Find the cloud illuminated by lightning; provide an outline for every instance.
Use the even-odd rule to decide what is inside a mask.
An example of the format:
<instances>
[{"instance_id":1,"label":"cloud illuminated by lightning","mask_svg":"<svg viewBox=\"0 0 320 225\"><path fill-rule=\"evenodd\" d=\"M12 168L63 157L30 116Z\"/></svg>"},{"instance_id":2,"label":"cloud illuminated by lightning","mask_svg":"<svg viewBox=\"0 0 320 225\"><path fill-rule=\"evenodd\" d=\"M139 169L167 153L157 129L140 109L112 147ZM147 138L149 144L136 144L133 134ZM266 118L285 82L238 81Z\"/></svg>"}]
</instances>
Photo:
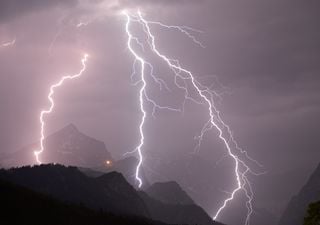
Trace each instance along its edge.
<instances>
[{"instance_id":1,"label":"cloud illuminated by lightning","mask_svg":"<svg viewBox=\"0 0 320 225\"><path fill-rule=\"evenodd\" d=\"M15 38L11 41L5 42L0 44L0 48L3 48L12 46L16 43L16 39Z\"/></svg>"},{"instance_id":2,"label":"cloud illuminated by lightning","mask_svg":"<svg viewBox=\"0 0 320 225\"><path fill-rule=\"evenodd\" d=\"M185 91L185 101L189 100L198 104L204 104L207 106L209 121L204 125L198 138L198 148L200 148L201 143L206 133L214 128L219 132L218 136L226 148L228 156L233 160L235 165L234 170L234 174L236 182L236 186L230 194L228 198L224 200L221 206L214 215L212 219L216 220L221 213L234 198L241 189L247 198L246 205L248 211L246 217L245 224L248 225L250 221L250 217L253 211L252 203L253 199L253 191L250 183L248 179L248 174L259 175L250 169L246 162L247 160L260 166L259 163L248 156L247 152L240 148L234 138L230 128L222 119L220 115L220 111L216 107L214 99L220 96L214 91L198 82L192 72L181 66L178 60L172 59L161 53L156 44L156 39L151 30L151 25L156 25L168 29L175 29L183 33L195 43L204 47L190 32L197 32L199 31L185 26L172 26L166 25L160 22L148 21L144 18L140 11L136 14L131 14L124 10L123 13L126 17L126 31L128 38L128 47L130 51L135 58L134 68L137 61L140 63L141 67L140 73L142 85L140 89L140 107L143 116L140 125L140 142L136 150L139 156L139 162L136 168L136 178L139 183L140 188L142 184L142 180L139 173L143 160L142 148L145 140L143 129L147 113L144 105L147 100L157 107L157 103L150 99L146 94L146 89L147 83L145 77L145 69L146 65L151 65L144 58L136 53L133 46L133 41L144 49L145 47L139 40L139 38L133 35L130 31L130 27L131 23L137 23L141 25L145 35L148 44L152 52L162 60L164 61L174 74L174 79L176 87ZM201 101L195 99L188 93L191 91L196 92ZM183 84L179 83L178 80L182 80ZM184 111L184 103L181 110Z\"/></svg>"},{"instance_id":3,"label":"cloud illuminated by lightning","mask_svg":"<svg viewBox=\"0 0 320 225\"><path fill-rule=\"evenodd\" d=\"M42 154L44 150L45 129L45 124L46 126L45 120L45 116L49 114L53 111L55 104L54 99L55 89L56 89L62 86L66 80L70 80L75 79L81 76L86 69L86 63L89 56L88 54L84 54L83 58L81 60L82 66L81 70L77 73L72 75L66 75L62 77L61 78L58 82L50 86L50 90L48 95L47 97L50 103L50 104L49 108L41 111L39 119L41 124L40 131L40 148L35 150L34 151L35 158L37 163L40 164L42 163L40 159L40 154Z\"/></svg>"}]
</instances>

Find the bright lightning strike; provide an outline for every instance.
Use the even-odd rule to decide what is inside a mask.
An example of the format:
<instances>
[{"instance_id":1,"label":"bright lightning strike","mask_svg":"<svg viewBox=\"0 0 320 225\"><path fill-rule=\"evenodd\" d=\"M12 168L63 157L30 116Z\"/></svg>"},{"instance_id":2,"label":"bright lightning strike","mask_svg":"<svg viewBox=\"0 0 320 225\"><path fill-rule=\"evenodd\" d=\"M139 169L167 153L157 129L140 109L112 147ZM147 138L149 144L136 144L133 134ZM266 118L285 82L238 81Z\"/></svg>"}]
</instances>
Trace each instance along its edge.
<instances>
[{"instance_id":1,"label":"bright lightning strike","mask_svg":"<svg viewBox=\"0 0 320 225\"><path fill-rule=\"evenodd\" d=\"M157 78L155 74L153 74L153 68L152 64L148 62L142 57L134 50L133 43L135 43L139 46L144 50L144 47L137 37L133 36L133 35L130 31L130 26L132 22L132 19L129 14L125 11L122 12L126 16L127 20L125 28L128 37L127 46L131 54L134 56L135 60L133 66L133 73L130 78L133 79L133 77L136 73L135 68L136 62L139 62L141 68L140 72L139 81L135 83L135 85L142 84L139 91L139 99L140 109L142 116L139 127L140 141L138 145L133 152L124 153L129 154L134 152L138 152L138 163L136 168L135 177L138 182L138 187L141 188L143 182L140 176L139 177L141 167L143 162L143 157L142 150L144 143L145 138L144 133L144 127L147 115L147 112L145 108L145 102L150 103L153 107L151 116L155 117L155 113L157 109L161 110L179 111L181 110L167 106L160 105L148 95L146 89L147 85L146 76L146 67L150 67L150 73L148 74L160 88L164 87L168 90L169 89L167 85L161 78Z\"/></svg>"},{"instance_id":2,"label":"bright lightning strike","mask_svg":"<svg viewBox=\"0 0 320 225\"><path fill-rule=\"evenodd\" d=\"M151 30L151 25L160 27L166 29L173 29L182 33L192 40L195 44L204 47L196 38L193 33L203 32L186 26L178 26L166 25L160 22L147 21L139 11L136 15L132 15L125 11L122 11L126 18L125 30L128 38L127 43L127 47L134 58L133 71L132 77L136 74L135 67L138 62L140 66L139 79L134 85L141 84L139 91L139 102L140 110L142 115L139 127L140 140L134 152L138 152L138 164L136 168L135 177L138 182L139 188L144 184L140 176L140 171L143 161L143 149L145 137L144 132L144 127L148 113L146 107L147 102L153 106L152 116L155 117L155 111L163 109L180 112L184 112L184 105L187 100L207 106L209 120L203 127L201 131L196 149L200 148L203 138L206 133L214 128L219 132L219 138L226 148L228 156L235 162L234 173L236 182L236 186L214 215L213 219L216 220L220 214L234 198L237 193L242 190L247 198L246 204L248 211L245 224L248 225L250 221L250 217L253 211L252 202L254 198L252 188L247 176L249 174L257 174L252 171L247 164L246 160L253 162L260 166L259 163L248 156L247 152L239 148L228 125L224 123L215 104L215 98L220 98L220 95L209 87L207 87L198 82L192 72L181 66L178 60L169 58L158 49L155 36ZM131 23L138 23L143 29L144 34L147 38L145 40L153 53L167 64L174 76L174 83L178 89L183 90L185 99L182 105L181 109L160 105L148 95L147 90L148 83L146 77L149 76L162 90L162 87L169 89L165 81L158 77L153 72L153 65L149 62L135 50L135 45L140 46L144 53L146 47L140 39L131 32ZM79 73L72 75L64 76L56 83L50 87L50 91L47 97L50 103L50 108L41 111L39 120L41 125L40 140L40 148L34 151L37 163L41 164L40 155L44 150L45 126L45 115L50 114L53 110L55 105L53 97L55 92L55 89L62 86L65 80L70 80L80 77L86 69L87 54L81 60L82 64L82 68ZM190 96L190 91L197 93L200 100L197 100ZM1 47L6 47L15 44L15 39L14 41L2 44ZM85 26L87 23L79 23L77 27ZM151 71L147 73L147 68Z\"/></svg>"},{"instance_id":3,"label":"bright lightning strike","mask_svg":"<svg viewBox=\"0 0 320 225\"><path fill-rule=\"evenodd\" d=\"M55 88L61 87L66 80L71 80L80 77L86 69L86 63L89 56L88 54L84 54L83 58L81 60L82 66L81 70L77 73L73 75L68 75L64 76L56 83L52 85L51 85L49 93L47 97L50 103L50 104L49 108L41 111L39 119L40 121L41 126L40 137L40 148L34 151L34 153L37 163L40 164L42 163L40 159L40 154L42 154L44 150L45 128L45 115L50 114L53 110L55 105L53 97L55 92Z\"/></svg>"},{"instance_id":4,"label":"bright lightning strike","mask_svg":"<svg viewBox=\"0 0 320 225\"><path fill-rule=\"evenodd\" d=\"M139 156L139 162L136 168L136 178L139 183L140 188L142 184L142 179L138 176L143 160L142 148L145 140L143 129L147 114L145 107L145 101L151 102L155 108L164 109L162 108L178 111L184 111L184 103L181 110L175 109L168 107L161 107L146 94L146 90L147 82L145 78L145 69L147 65L153 69L152 65L146 61L143 57L137 54L133 46L133 41L144 49L145 46L140 42L138 37L134 36L130 31L130 27L131 23L137 23L141 25L146 36L146 40L152 52L162 60L164 61L174 74L174 80L177 87L185 92L185 101L189 100L199 104L203 104L207 105L208 114L209 118L208 122L204 125L198 138L198 149L206 133L214 128L219 132L218 136L226 148L228 156L235 162L234 173L236 182L236 186L230 194L224 201L213 217L215 221L221 213L234 198L237 193L242 190L246 197L247 217L246 215L245 225L249 225L251 215L253 211L252 201L254 196L252 188L248 178L249 174L259 175L250 169L246 161L252 162L260 166L259 163L248 156L247 152L239 148L228 125L221 118L220 113L216 107L214 99L220 96L214 91L198 82L192 72L181 66L178 60L172 59L161 53L156 44L156 39L151 30L151 25L156 25L166 29L175 29L183 33L195 43L203 47L203 46L190 32L197 32L199 31L185 26L170 26L159 22L147 21L139 11L135 16L123 10L123 13L127 17L126 29L128 40L127 45L135 60L134 67L136 62L139 62L141 66L140 82L142 83L140 90L140 96L139 98L142 115L140 126L140 142L136 150ZM197 93L201 101L192 98L189 92L191 90ZM155 75L151 74L155 81L160 81ZM183 84L179 83L178 80L182 80ZM161 83L165 84L162 80Z\"/></svg>"},{"instance_id":5,"label":"bright lightning strike","mask_svg":"<svg viewBox=\"0 0 320 225\"><path fill-rule=\"evenodd\" d=\"M131 19L129 15L125 12L123 13L127 16L126 31L126 32L128 36L128 40L127 44L128 48L135 58L140 63L141 67L141 79L142 85L139 92L140 109L142 113L142 117L141 122L139 127L140 135L140 142L138 146L136 148L137 151L139 156L139 160L138 164L136 168L136 173L135 175L136 179L139 183L139 189L142 185L142 180L139 176L140 167L141 167L143 160L142 151L142 147L144 143L144 134L143 129L146 117L146 112L144 106L144 99L143 101L146 86L145 73L145 60L141 57L133 50L132 43L134 39L129 29L131 21Z\"/></svg>"}]
</instances>

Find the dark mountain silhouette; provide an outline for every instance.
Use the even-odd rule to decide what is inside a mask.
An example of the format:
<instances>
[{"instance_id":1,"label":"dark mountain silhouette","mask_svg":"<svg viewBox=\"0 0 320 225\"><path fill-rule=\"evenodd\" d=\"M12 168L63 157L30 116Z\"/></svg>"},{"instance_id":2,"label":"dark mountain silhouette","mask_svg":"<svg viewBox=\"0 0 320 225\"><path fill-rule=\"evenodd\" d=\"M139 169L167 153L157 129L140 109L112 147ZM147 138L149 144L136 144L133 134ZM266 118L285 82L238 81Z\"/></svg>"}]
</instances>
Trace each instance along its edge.
<instances>
[{"instance_id":1,"label":"dark mountain silhouette","mask_svg":"<svg viewBox=\"0 0 320 225\"><path fill-rule=\"evenodd\" d=\"M306 216L307 208L308 210L308 205L312 202L319 201L320 199L320 163L313 173L310 177L306 184L305 184L297 195L292 198L287 207L279 222L279 225L299 225L303 224L304 216Z\"/></svg>"},{"instance_id":2,"label":"dark mountain silhouette","mask_svg":"<svg viewBox=\"0 0 320 225\"><path fill-rule=\"evenodd\" d=\"M284 171L275 171L271 170L266 174L262 176L258 176L252 179L252 186L256 189L255 198L255 202L257 206L262 209L267 209L270 213L266 213L266 217L270 218L274 217L273 221L274 221L276 218L276 222L271 223L272 221L264 222L268 225L272 225L277 224L280 218L284 212L288 204L292 197L297 194L303 185L307 182L309 175L313 172L314 168L309 169L307 165L301 164L299 168L292 168L288 170ZM260 213L255 213L253 217L260 215ZM263 219L258 219L261 221L267 221ZM252 220L252 224L255 225L253 222ZM267 215L271 213L272 215ZM256 225L260 225L259 223Z\"/></svg>"},{"instance_id":3,"label":"dark mountain silhouette","mask_svg":"<svg viewBox=\"0 0 320 225\"><path fill-rule=\"evenodd\" d=\"M203 209L193 204L189 205L173 204L167 204L152 198L143 192L137 192L125 179L119 172L112 172L94 177L89 177L75 167L67 167L60 165L49 164L40 166L16 168L8 170L0 170L0 179L15 183L41 193L46 194L65 202L75 204L80 204L95 210L102 210L106 212L124 215L132 215L146 217L172 224L182 224L213 225L217 225L218 223L213 222Z\"/></svg>"},{"instance_id":4,"label":"dark mountain silhouette","mask_svg":"<svg viewBox=\"0 0 320 225\"><path fill-rule=\"evenodd\" d=\"M156 183L143 190L145 192L138 192L146 204L150 214L151 218L173 224L177 223L178 224L206 224L210 225L215 224L205 211L194 203L194 202L180 186L179 184L173 181L162 183ZM132 182L135 182L134 177L131 170L135 170L134 164L137 160L131 157L124 160L121 160L119 166L116 161L113 168L118 171L122 171L127 172L127 176L131 174ZM91 176L99 176L100 172L95 171L86 169L85 173Z\"/></svg>"},{"instance_id":5,"label":"dark mountain silhouette","mask_svg":"<svg viewBox=\"0 0 320 225\"><path fill-rule=\"evenodd\" d=\"M74 124L70 124L49 136L45 140L45 151L40 155L42 163L59 163L65 165L69 165L85 167L95 167L104 165L107 160L112 161L112 158L110 154L107 150L104 143L88 136L80 132ZM6 157L2 158L2 164L7 167L28 165L32 165L36 163L33 151L39 147L39 142L28 146L16 152L7 155Z\"/></svg>"},{"instance_id":6,"label":"dark mountain silhouette","mask_svg":"<svg viewBox=\"0 0 320 225\"><path fill-rule=\"evenodd\" d=\"M0 180L0 194L1 204L0 208L1 220L1 225L44 225L42 224L51 225L103 225L107 224L128 225L165 225L164 223L140 217L125 215L117 215L105 212L100 210L96 211L77 204L69 204L55 199L47 195L39 193L18 185L16 185L6 181Z\"/></svg>"},{"instance_id":7,"label":"dark mountain silhouette","mask_svg":"<svg viewBox=\"0 0 320 225\"><path fill-rule=\"evenodd\" d=\"M191 205L195 204L194 202L180 186L177 182L171 181L172 182L156 183L155 183L145 190L146 193L151 197L164 203L172 204L176 204Z\"/></svg>"},{"instance_id":8,"label":"dark mountain silhouette","mask_svg":"<svg viewBox=\"0 0 320 225\"><path fill-rule=\"evenodd\" d=\"M105 174L97 178L92 178L88 177L82 173L75 167L66 167L59 165L40 165L42 166L28 167L24 167L15 169L11 169L7 171L2 170L0 173L0 178L2 178L17 184L22 185L36 191L46 194L48 194L60 200L75 203L81 203L93 209L102 209L109 212L124 214L129 214L143 216L147 217L149 215L146 206L133 187L127 183L123 176L119 173L114 172L107 174Z\"/></svg>"},{"instance_id":9,"label":"dark mountain silhouette","mask_svg":"<svg viewBox=\"0 0 320 225\"><path fill-rule=\"evenodd\" d=\"M220 190L224 188L224 184L226 186L230 186L230 179L226 177L222 177L217 183L216 178L221 176L217 167L215 163L204 159L197 155L187 155L185 156L168 159L161 161L156 168L152 168L152 169L163 176L158 178L160 179L164 176L166 179L162 181L175 181L180 184L183 189L187 191L188 195L198 203L202 207L207 210L208 213L213 211L217 206L217 202L222 202L224 197Z\"/></svg>"},{"instance_id":10,"label":"dark mountain silhouette","mask_svg":"<svg viewBox=\"0 0 320 225\"><path fill-rule=\"evenodd\" d=\"M200 207L194 203L194 202L180 186L179 184L173 181L168 182L160 183L155 183L145 190L145 192L140 192L140 195L144 200L147 205L152 218L157 219L161 218L161 221L172 224L172 223L199 224L203 224L210 225L215 224L205 211Z\"/></svg>"},{"instance_id":11,"label":"dark mountain silhouette","mask_svg":"<svg viewBox=\"0 0 320 225\"><path fill-rule=\"evenodd\" d=\"M140 192L140 195L146 204L149 210L151 217L156 220L160 220L166 223L173 224L190 224L213 225L217 225L221 223L214 222L202 208L194 204L187 205L175 204L167 204L150 197L149 195L144 192Z\"/></svg>"},{"instance_id":12,"label":"dark mountain silhouette","mask_svg":"<svg viewBox=\"0 0 320 225\"><path fill-rule=\"evenodd\" d=\"M196 154L190 154L190 155L168 158L166 158L159 163L150 165L152 170L156 171L161 176L157 177L163 181L175 180L181 187L191 198L209 214L218 210L218 207L228 195L222 192L226 187L233 187L234 185L232 177L220 175L225 173L225 171L230 171L230 164L224 164L218 165L214 162ZM246 205L242 203L246 201L242 193L236 196L237 200L228 205L227 213L223 213L220 217L228 224L233 225L243 224L244 222L247 211ZM273 215L273 211L267 210L269 205L260 205L258 206L254 205L254 212L252 216L250 224L255 225L277 225L277 218ZM263 186L260 190L271 186ZM255 178L251 180L254 182L259 178ZM260 181L265 178L261 175ZM273 203L271 208L275 208ZM253 187L257 187L254 184ZM273 179L270 178L268 181Z\"/></svg>"},{"instance_id":13,"label":"dark mountain silhouette","mask_svg":"<svg viewBox=\"0 0 320 225\"><path fill-rule=\"evenodd\" d=\"M56 163L66 165L76 166L89 176L96 177L108 172L115 171L122 173L128 182L136 188L137 184L135 177L135 171L138 161L136 157L129 157L116 161L113 160L111 155L107 150L103 142L90 137L80 132L74 124L70 124L49 136L45 140L45 150L41 155L41 160L45 163ZM33 144L13 153L0 155L0 164L8 168L16 166L32 165L36 163L33 151L38 148L38 144ZM149 187L149 183L142 166L139 174L144 180L143 188Z\"/></svg>"},{"instance_id":14,"label":"dark mountain silhouette","mask_svg":"<svg viewBox=\"0 0 320 225\"><path fill-rule=\"evenodd\" d=\"M131 157L127 157L123 159L116 161L112 162L110 165L106 165L94 168L94 170L106 173L107 172L116 171L122 174L123 174L126 179L132 186L137 187L137 180L135 179L135 175L136 167L138 163L138 159L132 156ZM142 188L145 189L149 187L150 185L146 176L144 172L143 166L141 166L140 171L140 177L142 178L143 182Z\"/></svg>"}]
</instances>

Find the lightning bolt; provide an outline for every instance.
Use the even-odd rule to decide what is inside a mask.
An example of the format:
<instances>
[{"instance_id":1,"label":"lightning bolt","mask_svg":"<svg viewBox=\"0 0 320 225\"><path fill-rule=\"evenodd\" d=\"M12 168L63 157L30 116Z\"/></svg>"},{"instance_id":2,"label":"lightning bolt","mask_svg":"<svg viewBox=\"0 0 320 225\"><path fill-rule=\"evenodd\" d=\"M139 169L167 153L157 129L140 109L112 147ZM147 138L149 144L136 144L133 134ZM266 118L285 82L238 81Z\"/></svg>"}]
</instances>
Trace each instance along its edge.
<instances>
[{"instance_id":1,"label":"lightning bolt","mask_svg":"<svg viewBox=\"0 0 320 225\"><path fill-rule=\"evenodd\" d=\"M2 48L9 47L14 45L16 41L16 39L14 39L11 41L5 42L1 44L0 43L0 48Z\"/></svg>"},{"instance_id":2,"label":"lightning bolt","mask_svg":"<svg viewBox=\"0 0 320 225\"><path fill-rule=\"evenodd\" d=\"M176 26L166 25L160 22L148 21L144 18L140 11L135 14L131 14L126 11L122 11L126 18L126 33L128 37L127 47L135 58L134 67L134 75L135 73L135 65L138 61L141 67L140 74L140 80L141 84L139 98L142 117L140 125L140 142L138 146L133 152L138 151L139 161L136 170L136 178L141 188L142 182L139 172L143 162L143 157L142 150L145 138L143 130L147 114L145 107L145 101L151 102L155 108L164 109L168 109L176 111L184 111L184 105L187 100L203 105L207 105L209 120L203 127L199 136L197 148L201 148L200 147L205 134L212 129L216 129L219 138L224 145L228 155L234 162L234 173L236 185L227 199L225 199L212 218L216 220L221 213L234 198L236 194L242 190L246 197L247 217L246 215L245 225L249 225L251 216L253 212L252 202L254 197L253 190L248 178L248 174L259 175L261 174L252 171L246 162L247 160L261 166L257 161L248 156L247 152L240 148L234 138L231 129L221 118L220 113L215 104L215 98L221 97L218 93L210 88L203 85L197 80L191 71L181 66L178 60L169 58L158 50L155 36L151 30L151 25L155 25L167 29L175 29L189 37L194 43L204 47L190 32L202 32L185 26ZM177 87L185 92L185 98L181 110L168 107L161 107L147 95L146 90L147 82L145 78L145 69L147 65L153 67L141 56L134 50L133 41L144 50L144 46L137 36L133 35L130 30L131 23L136 23L140 24L146 37L146 41L154 54L166 63L171 70L174 76L174 82ZM200 100L195 99L189 94L190 89L196 92ZM160 82L156 76L150 73L154 80L164 84L164 80Z\"/></svg>"},{"instance_id":3,"label":"lightning bolt","mask_svg":"<svg viewBox=\"0 0 320 225\"><path fill-rule=\"evenodd\" d=\"M143 185L142 180L139 176L140 168L143 162L142 147L144 144L144 138L145 140L143 129L144 126L147 113L144 107L144 99L143 101L146 86L147 84L145 78L145 60L137 54L134 50L132 46L132 43L134 39L132 34L131 34L129 29L131 21L131 19L129 15L124 12L124 13L127 17L127 22L125 28L126 28L126 32L128 36L128 40L127 45L131 53L140 64L141 68L141 79L142 85L139 92L139 96L140 108L142 115L141 121L139 126L140 136L140 142L138 146L136 148L137 153L138 151L139 160L138 164L136 168L136 172L135 177L139 184L138 183L139 188Z\"/></svg>"},{"instance_id":4,"label":"lightning bolt","mask_svg":"<svg viewBox=\"0 0 320 225\"><path fill-rule=\"evenodd\" d=\"M204 125L198 137L198 143L195 150L200 149L202 140L207 132L214 129L218 132L218 137L224 145L228 156L234 161L234 175L236 185L229 195L214 214L213 219L216 220L222 212L234 198L238 192L243 191L246 197L247 217L246 215L245 225L249 225L251 216L253 212L252 202L254 197L253 189L248 178L248 174L259 175L259 173L252 171L248 165L248 162L252 162L259 166L261 166L257 161L251 158L245 150L241 149L236 141L230 128L222 119L220 113L215 104L215 98L222 98L213 88L202 85L191 71L183 67L177 59L170 58L161 52L156 45L156 38L152 31L151 26L158 26L165 29L173 29L180 32L190 38L193 42L201 47L205 47L201 42L196 39L194 33L201 33L202 31L186 26L177 26L167 25L160 22L150 21L146 20L139 10L136 14L131 14L124 10L122 14L126 17L125 32L127 36L127 47L134 58L132 78L137 74L139 78L135 85L140 85L139 90L139 104L141 115L139 127L140 140L135 150L126 154L138 152L138 163L136 167L135 176L140 189L144 183L140 176L140 172L143 161L143 150L145 138L144 129L148 113L146 105L151 104L153 109L151 115L155 117L156 110L168 110L178 112L184 112L184 108L186 101L190 101L200 105L206 105L209 119ZM170 90L166 82L155 74L152 64L143 56L135 50L138 45L144 53L146 47L143 42L147 42L150 50L160 59L164 62L172 72L175 86L184 92L184 99L181 108L175 108L168 106L159 104L149 95L147 90L148 84L147 75L162 89L163 88ZM65 81L75 79L81 76L86 69L86 64L88 56L86 53L81 60L82 66L81 70L76 74L63 76L58 82L50 86L50 90L47 97L50 103L49 108L41 111L39 119L41 124L40 135L40 148L33 151L37 162L41 164L40 156L44 150L45 128L45 116L53 112L55 106L54 99L55 90L63 85ZM139 37L133 34L131 26L134 22L140 25L146 38L141 42ZM5 47L15 44L15 40L12 42L4 43ZM139 73L136 72L136 66L138 62L140 69ZM197 94L197 100L190 93L191 91ZM79 23L77 27L85 26L87 23Z\"/></svg>"},{"instance_id":5,"label":"lightning bolt","mask_svg":"<svg viewBox=\"0 0 320 225\"><path fill-rule=\"evenodd\" d=\"M86 69L86 63L89 56L88 54L84 54L83 58L81 60L82 67L80 71L77 73L73 75L66 75L62 77L61 78L58 82L50 86L50 90L48 95L47 98L49 100L50 104L49 108L41 111L39 119L40 121L41 126L40 131L40 148L35 150L34 149L34 153L37 163L40 164L42 163L40 159L40 154L42 154L44 150L45 129L45 124L46 126L45 120L45 116L53 112L54 106L55 108L54 98L55 90L63 85L66 80L70 80L75 79L81 76Z\"/></svg>"}]
</instances>

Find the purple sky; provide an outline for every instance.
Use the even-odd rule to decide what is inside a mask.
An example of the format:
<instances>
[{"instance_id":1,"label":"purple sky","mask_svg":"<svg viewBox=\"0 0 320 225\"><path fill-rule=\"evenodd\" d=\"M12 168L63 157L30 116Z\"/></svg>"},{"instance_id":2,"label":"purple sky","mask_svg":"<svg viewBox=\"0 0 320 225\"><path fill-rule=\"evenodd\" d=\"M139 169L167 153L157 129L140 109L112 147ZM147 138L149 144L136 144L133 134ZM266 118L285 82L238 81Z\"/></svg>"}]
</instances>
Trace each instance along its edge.
<instances>
[{"instance_id":1,"label":"purple sky","mask_svg":"<svg viewBox=\"0 0 320 225\"><path fill-rule=\"evenodd\" d=\"M194 72L202 82L208 85L216 78L230 90L219 104L223 119L230 125L239 144L264 165L267 171L280 172L302 167L312 168L320 159L319 119L320 105L320 62L319 1L287 0L211 0L192 1L186 0L99 1L55 0L50 1L32 0L28 1L4 0L0 2L0 44L16 38L15 46L0 48L0 125L0 152L16 151L25 145L36 141L39 137L39 111L48 105L46 98L50 84L60 78L61 74L78 72L81 66L80 60L84 52L91 54L85 74L80 79L67 83L55 96L57 104L54 113L46 119L48 124L47 135L71 122L85 133L105 142L108 149L115 158L120 158L124 152L132 150L138 142L138 126L140 117L137 88L131 85L132 57L126 47L125 20L118 12L124 8L140 8L148 19L175 25L187 25L205 31L197 36L207 48L201 48L179 33L156 29L159 43L164 52L180 60L182 65ZM156 119L149 118L146 127L146 150L159 157L188 154L196 144L193 138L200 130L206 118L203 109L188 102L185 115L170 112L158 113ZM212 157L212 161L218 161L224 154L215 132L207 135L200 154ZM75 28L80 21L91 21L87 26Z\"/></svg>"}]
</instances>

